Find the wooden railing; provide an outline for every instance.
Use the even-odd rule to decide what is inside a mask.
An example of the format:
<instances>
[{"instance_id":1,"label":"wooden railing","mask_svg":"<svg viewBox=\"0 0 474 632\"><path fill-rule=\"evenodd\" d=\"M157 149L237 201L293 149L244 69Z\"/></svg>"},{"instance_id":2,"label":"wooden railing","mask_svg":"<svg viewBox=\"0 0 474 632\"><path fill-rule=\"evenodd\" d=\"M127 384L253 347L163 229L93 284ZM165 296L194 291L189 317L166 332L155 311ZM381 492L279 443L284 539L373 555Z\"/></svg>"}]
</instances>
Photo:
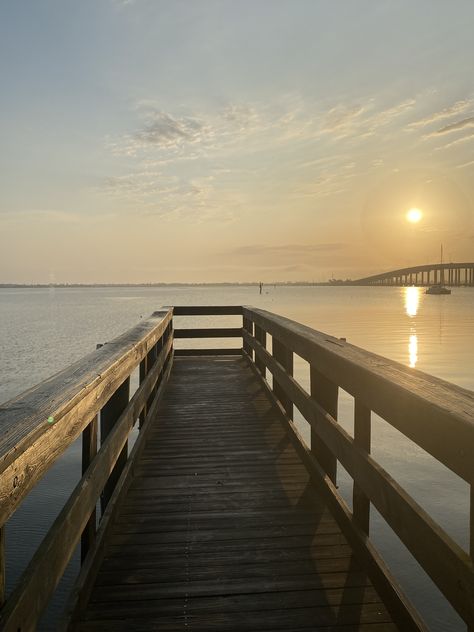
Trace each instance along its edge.
<instances>
[{"instance_id":1,"label":"wooden railing","mask_svg":"<svg viewBox=\"0 0 474 632\"><path fill-rule=\"evenodd\" d=\"M1 551L1 587L5 588L3 537L6 522L53 463L83 432L82 477L37 550L21 578L1 610L0 629L15 632L34 630L80 540L82 561L86 563L93 556L94 548L103 528L112 517L115 498L120 494L132 460L127 460L128 435L138 419L142 430L132 450L132 456L142 448L148 421L153 415L171 368L173 353L172 309L155 313L135 328L106 344L70 367L0 407L0 522L2 526ZM140 386L129 400L130 376L138 366ZM100 498L101 518L97 532L96 504Z\"/></svg>"},{"instance_id":2,"label":"wooden railing","mask_svg":"<svg viewBox=\"0 0 474 632\"><path fill-rule=\"evenodd\" d=\"M178 328L174 329L174 337L177 339L200 339L223 338L243 338L243 327L207 327L205 328ZM243 310L242 306L173 306L173 316L242 316ZM234 348L223 347L201 348L191 348L174 349L177 356L202 355L208 354L217 355L242 355L242 347Z\"/></svg>"},{"instance_id":3,"label":"wooden railing","mask_svg":"<svg viewBox=\"0 0 474 632\"><path fill-rule=\"evenodd\" d=\"M76 438L83 434L83 476L0 612L0 629L15 632L33 630L82 536L83 577L87 577L97 558L95 553L103 540L121 495L125 492L135 457L143 447L147 431L170 372L173 355L216 354L243 354L290 425L293 441L354 549L364 557L373 582L402 630L425 630L424 624L399 587L370 539L370 507L374 506L467 623L474 626L474 579L472 554L474 549L474 394L453 385L411 369L264 310L241 306L184 307L166 308L57 375L0 408L0 522L3 526L41 477ZM371 456L371 412L377 414L471 485L471 556L458 545ZM243 318L243 327L173 329L173 316L237 315ZM173 339L222 338L242 338L243 348L173 349ZM355 397L353 438L337 422L339 388ZM337 464L341 463L353 479L353 508L352 512L336 488ZM309 394L292 375L295 354L309 363L311 384ZM311 446L307 448L294 423L294 406L311 425ZM141 431L128 460L126 451L128 434L138 419ZM129 401L129 377L139 365L140 387ZM101 499L101 519L97 530L96 504ZM0 570L4 563L4 548L0 549ZM267 369L273 378L271 388L266 379ZM4 585L4 571L0 575L0 587ZM3 547L3 528L0 543Z\"/></svg>"},{"instance_id":4,"label":"wooden railing","mask_svg":"<svg viewBox=\"0 0 474 632\"><path fill-rule=\"evenodd\" d=\"M369 536L370 506L374 506L471 629L474 624L474 575L473 570L474 534L474 393L386 359L287 319L260 309L243 307L244 352L260 374L265 377L267 368L273 378L272 395L287 418L302 455L353 547L365 557L375 585L404 631L425 629L422 620L401 592L396 582L376 550ZM470 554L462 549L370 455L372 410L415 443L469 483L471 491ZM338 392L340 388L354 397L354 437L350 436L337 422ZM337 462L341 464L353 479L353 512L336 489ZM295 353L310 365L310 394L293 378L293 359ZM306 447L293 421L294 405L311 425L311 448ZM267 336L271 336L272 354L266 348Z\"/></svg>"}]
</instances>

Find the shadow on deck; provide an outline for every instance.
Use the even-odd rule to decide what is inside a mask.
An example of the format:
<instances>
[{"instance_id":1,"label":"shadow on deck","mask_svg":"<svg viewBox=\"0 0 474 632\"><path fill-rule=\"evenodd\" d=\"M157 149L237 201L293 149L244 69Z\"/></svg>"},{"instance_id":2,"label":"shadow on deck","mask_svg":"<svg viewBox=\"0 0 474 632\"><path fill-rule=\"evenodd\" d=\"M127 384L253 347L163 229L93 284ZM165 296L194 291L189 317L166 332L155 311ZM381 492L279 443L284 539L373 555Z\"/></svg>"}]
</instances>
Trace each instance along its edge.
<instances>
[{"instance_id":1,"label":"shadow on deck","mask_svg":"<svg viewBox=\"0 0 474 632\"><path fill-rule=\"evenodd\" d=\"M447 604L474 630L474 481L471 448L474 444L474 393L264 310L242 306L169 306L45 381L0 407L0 603L0 632L34 631L79 545L82 564L61 623L60 631L235 630L337 630L426 632L427 627L376 548L370 523L373 508L399 539L443 595ZM460 546L371 455L372 417L374 413L470 486L470 549ZM82 433L82 476L6 600L4 526L52 464ZM174 348L175 339L241 339L241 347ZM342 390L354 399L352 434L337 421L338 393ZM339 494L336 484L339 464L352 479L352 507ZM294 421L296 408L311 428L311 446L306 446ZM295 358L308 363L309 393L294 374ZM224 316L226 327L197 327L201 316ZM191 328L175 328L175 317L192 316ZM141 430L128 456L129 436L138 420ZM131 394L130 383L138 372L139 387Z\"/></svg>"},{"instance_id":2,"label":"shadow on deck","mask_svg":"<svg viewBox=\"0 0 474 632\"><path fill-rule=\"evenodd\" d=\"M294 630L298 629L395 630L389 614L315 488L304 465L293 446L287 424L244 357L176 358L162 402L149 430L143 451L136 462L132 482L118 509L87 604L70 629L81 631L104 630Z\"/></svg>"}]
</instances>

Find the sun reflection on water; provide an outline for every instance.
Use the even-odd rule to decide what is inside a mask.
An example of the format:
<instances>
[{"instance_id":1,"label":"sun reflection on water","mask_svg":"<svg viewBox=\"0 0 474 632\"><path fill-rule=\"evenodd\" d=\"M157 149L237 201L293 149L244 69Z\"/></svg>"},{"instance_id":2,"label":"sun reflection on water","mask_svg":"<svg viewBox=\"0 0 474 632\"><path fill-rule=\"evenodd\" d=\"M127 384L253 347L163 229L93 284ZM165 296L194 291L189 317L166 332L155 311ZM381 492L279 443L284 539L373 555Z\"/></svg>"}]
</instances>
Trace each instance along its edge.
<instances>
[{"instance_id":1,"label":"sun reflection on water","mask_svg":"<svg viewBox=\"0 0 474 632\"><path fill-rule=\"evenodd\" d=\"M417 315L419 309L420 299L420 287L405 287L405 310L408 317L412 319ZM413 320L410 329L409 341L408 345L409 367L415 368L418 360L418 338L416 332L415 322Z\"/></svg>"},{"instance_id":2,"label":"sun reflection on water","mask_svg":"<svg viewBox=\"0 0 474 632\"><path fill-rule=\"evenodd\" d=\"M405 288L405 309L408 316L412 317L416 316L418 311L420 299L420 288L415 286Z\"/></svg>"},{"instance_id":3,"label":"sun reflection on water","mask_svg":"<svg viewBox=\"0 0 474 632\"><path fill-rule=\"evenodd\" d=\"M411 368L415 368L418 358L418 339L416 334L411 334L409 338L409 343L408 347L409 353L409 365Z\"/></svg>"}]
</instances>

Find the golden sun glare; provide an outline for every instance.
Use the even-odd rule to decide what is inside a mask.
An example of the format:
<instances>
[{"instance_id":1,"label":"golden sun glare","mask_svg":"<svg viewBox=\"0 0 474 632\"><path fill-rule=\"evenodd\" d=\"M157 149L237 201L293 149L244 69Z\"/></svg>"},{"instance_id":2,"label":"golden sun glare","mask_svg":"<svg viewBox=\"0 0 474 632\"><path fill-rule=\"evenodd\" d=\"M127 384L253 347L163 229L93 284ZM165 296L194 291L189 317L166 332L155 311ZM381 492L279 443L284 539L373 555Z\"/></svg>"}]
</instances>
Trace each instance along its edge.
<instances>
[{"instance_id":1,"label":"golden sun glare","mask_svg":"<svg viewBox=\"0 0 474 632\"><path fill-rule=\"evenodd\" d=\"M423 215L422 211L418 208L412 208L406 212L406 220L411 223L417 223L422 219Z\"/></svg>"}]
</instances>

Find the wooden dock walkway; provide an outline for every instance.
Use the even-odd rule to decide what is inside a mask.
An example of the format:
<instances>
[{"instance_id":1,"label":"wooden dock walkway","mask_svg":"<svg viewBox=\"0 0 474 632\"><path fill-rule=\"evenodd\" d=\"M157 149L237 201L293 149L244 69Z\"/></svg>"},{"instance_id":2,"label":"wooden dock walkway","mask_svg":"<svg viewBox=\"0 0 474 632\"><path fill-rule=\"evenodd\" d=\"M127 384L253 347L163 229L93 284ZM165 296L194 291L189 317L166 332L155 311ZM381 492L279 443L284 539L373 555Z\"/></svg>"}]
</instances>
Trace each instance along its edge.
<instances>
[{"instance_id":1,"label":"wooden dock walkway","mask_svg":"<svg viewBox=\"0 0 474 632\"><path fill-rule=\"evenodd\" d=\"M120 630L207 631L326 629L385 631L396 629L387 611L320 496L293 445L281 414L271 401L244 358L224 357L176 358L163 401L136 466L133 481L121 503L90 598L73 629L83 632Z\"/></svg>"},{"instance_id":2,"label":"wooden dock walkway","mask_svg":"<svg viewBox=\"0 0 474 632\"><path fill-rule=\"evenodd\" d=\"M370 520L373 507L441 592L448 606L474 631L474 394L267 311L243 306L167 307L29 391L0 406L0 632L33 632L38 625L69 563L80 549L81 566L58 629L62 632L243 631L426 632L427 627L376 548ZM371 428L373 412L469 485L469 547L461 547L371 455ZM82 435L82 476L18 581L5 600L5 524L58 457ZM338 393L342 389L353 398L353 431L348 433L338 421ZM241 347L182 348L183 339L240 339ZM343 498L336 487L339 464L352 479L352 503ZM295 418L296 409L311 427L310 446L302 440ZM223 316L225 327L197 327L202 316ZM294 370L294 359L309 369L309 387ZM175 327L181 317L192 317L191 328ZM138 437L131 442L132 429L139 425ZM228 326L238 318L242 326ZM138 388L130 392L136 376Z\"/></svg>"}]
</instances>

